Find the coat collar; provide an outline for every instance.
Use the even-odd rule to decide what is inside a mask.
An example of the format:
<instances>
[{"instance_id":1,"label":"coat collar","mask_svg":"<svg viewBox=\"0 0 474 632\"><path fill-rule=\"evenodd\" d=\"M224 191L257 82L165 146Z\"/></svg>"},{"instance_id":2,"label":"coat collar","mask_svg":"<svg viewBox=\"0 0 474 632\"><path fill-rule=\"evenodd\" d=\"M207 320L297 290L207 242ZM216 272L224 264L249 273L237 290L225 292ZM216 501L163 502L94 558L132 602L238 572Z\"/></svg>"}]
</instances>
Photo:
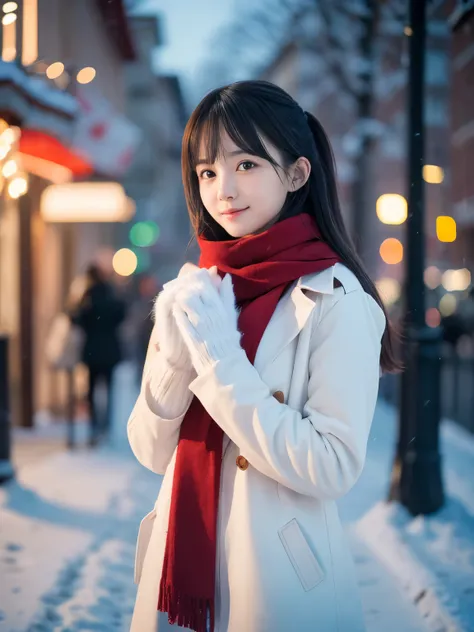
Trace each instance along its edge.
<instances>
[{"instance_id":1,"label":"coat collar","mask_svg":"<svg viewBox=\"0 0 474 632\"><path fill-rule=\"evenodd\" d=\"M333 294L334 288L334 278L336 265L317 273L309 274L299 278L296 284L296 288L303 290L308 290L325 294Z\"/></svg>"},{"instance_id":2,"label":"coat collar","mask_svg":"<svg viewBox=\"0 0 474 632\"><path fill-rule=\"evenodd\" d=\"M309 274L298 279L289 289L279 302L263 336L259 346L255 360L255 367L261 371L276 358L280 351L294 339L304 327L316 304L314 298L309 296L306 291L323 294L333 294L335 273L339 276L339 266L345 270L344 266L337 264L321 272Z\"/></svg>"}]
</instances>

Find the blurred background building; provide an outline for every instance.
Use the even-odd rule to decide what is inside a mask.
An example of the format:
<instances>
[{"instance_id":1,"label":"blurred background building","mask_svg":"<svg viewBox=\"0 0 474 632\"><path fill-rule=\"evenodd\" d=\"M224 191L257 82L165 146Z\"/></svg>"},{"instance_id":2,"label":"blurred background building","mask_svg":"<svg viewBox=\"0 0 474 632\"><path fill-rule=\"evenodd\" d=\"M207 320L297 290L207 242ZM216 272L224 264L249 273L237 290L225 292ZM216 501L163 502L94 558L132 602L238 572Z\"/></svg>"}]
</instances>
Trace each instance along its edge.
<instances>
[{"instance_id":1,"label":"blurred background building","mask_svg":"<svg viewBox=\"0 0 474 632\"><path fill-rule=\"evenodd\" d=\"M9 374L13 424L29 427L45 412L63 415L68 395L66 376L50 368L44 349L53 318L64 309L74 280L80 278L89 262L97 262L109 272L116 286L130 298L133 294L133 276L143 271L165 280L173 276L182 261L189 234L180 183L180 142L186 116L178 77L161 76L152 69L152 51L160 42L158 17L130 17L122 0L22 0L1 3L0 122L1 195L0 208L0 328L10 340Z\"/></svg>"}]
</instances>

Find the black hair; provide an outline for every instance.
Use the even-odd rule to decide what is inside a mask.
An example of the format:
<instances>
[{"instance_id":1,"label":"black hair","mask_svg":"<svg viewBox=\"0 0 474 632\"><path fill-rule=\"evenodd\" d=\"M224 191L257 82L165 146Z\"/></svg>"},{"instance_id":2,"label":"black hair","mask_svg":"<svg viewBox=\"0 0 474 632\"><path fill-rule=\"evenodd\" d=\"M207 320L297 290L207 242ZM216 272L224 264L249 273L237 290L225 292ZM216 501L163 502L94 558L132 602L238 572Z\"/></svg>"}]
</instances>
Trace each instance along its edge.
<instances>
[{"instance_id":1,"label":"black hair","mask_svg":"<svg viewBox=\"0 0 474 632\"><path fill-rule=\"evenodd\" d=\"M221 139L223 130L239 148L252 155L258 156L270 162L274 167L286 169L302 156L306 157L311 165L311 173L305 185L294 192L289 193L279 216L280 221L300 212L310 213L315 219L324 239L340 257L342 261L357 277L365 291L372 296L385 313L387 324L382 340L381 367L385 372L395 372L401 368L395 356L394 343L395 336L383 303L375 286L365 270L344 224L338 197L334 156L327 135L316 117L304 111L294 99L280 87L266 81L251 80L237 82L214 90L204 97L192 114L184 131L182 147L182 167L185 196L192 225L196 234L211 239L230 239L229 235L208 213L201 200L196 170L197 160L204 158L209 165L215 162L221 150ZM267 140L278 149L283 164L279 165L268 152L263 139ZM199 156L201 139L205 139L207 147L207 156Z\"/></svg>"}]
</instances>

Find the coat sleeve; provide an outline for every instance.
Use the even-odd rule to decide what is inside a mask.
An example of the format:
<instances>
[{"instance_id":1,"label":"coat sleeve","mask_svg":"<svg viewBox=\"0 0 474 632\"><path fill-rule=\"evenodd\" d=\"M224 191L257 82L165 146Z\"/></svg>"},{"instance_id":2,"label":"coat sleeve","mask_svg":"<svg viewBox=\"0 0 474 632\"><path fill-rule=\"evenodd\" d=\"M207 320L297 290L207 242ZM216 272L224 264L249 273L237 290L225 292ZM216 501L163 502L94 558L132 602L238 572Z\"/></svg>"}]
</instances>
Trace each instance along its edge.
<instances>
[{"instance_id":1,"label":"coat sleeve","mask_svg":"<svg viewBox=\"0 0 474 632\"><path fill-rule=\"evenodd\" d=\"M177 372L170 369L160 356L160 352L153 348L153 331L143 373L141 390L127 424L127 434L132 451L139 462L147 468L158 474L164 474L169 464L178 443L181 424L189 407L193 396L189 388L189 384L195 373Z\"/></svg>"},{"instance_id":2,"label":"coat sleeve","mask_svg":"<svg viewBox=\"0 0 474 632\"><path fill-rule=\"evenodd\" d=\"M322 499L337 498L345 494L353 486L361 472L365 459L367 442L378 393L381 338L385 325L383 313L372 298L359 289L346 294L341 287L335 291L334 302L318 324L313 325L309 363L308 399L302 411L292 409L287 405L278 403L242 350L215 364L191 383L190 387L213 418L236 445L254 468L283 485L297 492Z\"/></svg>"}]
</instances>

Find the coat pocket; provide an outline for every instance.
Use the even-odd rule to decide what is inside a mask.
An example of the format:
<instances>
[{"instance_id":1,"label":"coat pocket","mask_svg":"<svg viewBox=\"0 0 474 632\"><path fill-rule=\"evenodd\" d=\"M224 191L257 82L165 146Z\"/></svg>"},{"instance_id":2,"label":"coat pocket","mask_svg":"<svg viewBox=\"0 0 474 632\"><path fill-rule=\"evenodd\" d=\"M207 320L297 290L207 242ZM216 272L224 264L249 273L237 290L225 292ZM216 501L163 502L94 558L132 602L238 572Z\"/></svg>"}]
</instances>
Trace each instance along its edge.
<instances>
[{"instance_id":1,"label":"coat pocket","mask_svg":"<svg viewBox=\"0 0 474 632\"><path fill-rule=\"evenodd\" d=\"M301 583L305 591L309 591L319 584L324 579L325 574L322 568L311 549L296 519L292 519L278 531L279 537Z\"/></svg>"},{"instance_id":2,"label":"coat pocket","mask_svg":"<svg viewBox=\"0 0 474 632\"><path fill-rule=\"evenodd\" d=\"M137 538L135 559L134 576L134 581L137 585L140 580L144 561L147 549L150 541L154 523L156 516L156 510L154 509L143 518L140 524Z\"/></svg>"}]
</instances>

